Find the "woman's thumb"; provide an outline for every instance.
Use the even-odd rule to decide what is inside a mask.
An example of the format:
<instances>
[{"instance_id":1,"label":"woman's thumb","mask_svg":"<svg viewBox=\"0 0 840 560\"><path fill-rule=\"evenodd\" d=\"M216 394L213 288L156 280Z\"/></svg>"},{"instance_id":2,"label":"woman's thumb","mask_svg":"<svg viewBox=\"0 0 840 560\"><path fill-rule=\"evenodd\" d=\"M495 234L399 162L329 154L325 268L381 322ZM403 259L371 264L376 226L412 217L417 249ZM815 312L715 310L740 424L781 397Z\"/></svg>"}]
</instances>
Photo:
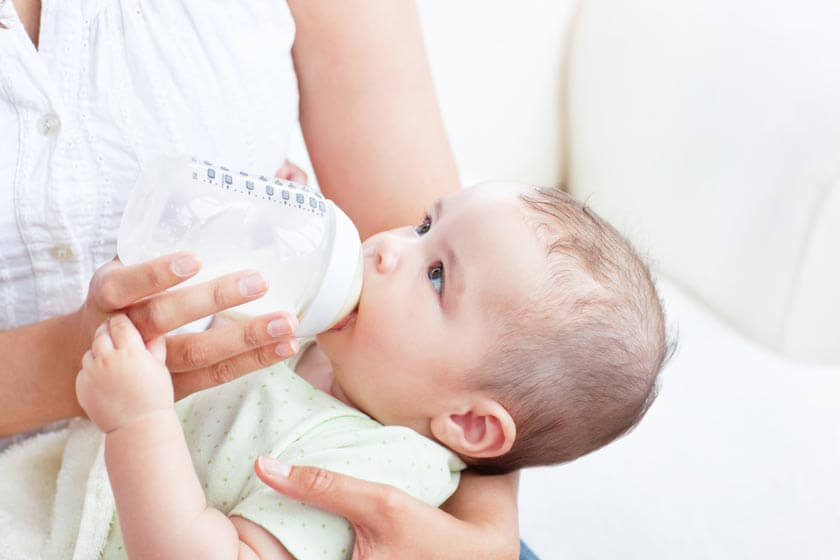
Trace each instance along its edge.
<instances>
[{"instance_id":1,"label":"woman's thumb","mask_svg":"<svg viewBox=\"0 0 840 560\"><path fill-rule=\"evenodd\" d=\"M395 504L395 495L402 494L393 487L358 479L320 468L305 466L292 466L272 458L261 456L255 461L255 472L264 483L281 493L295 500L335 513L348 519L351 523L371 527L370 517L382 514L386 506Z\"/></svg>"}]
</instances>

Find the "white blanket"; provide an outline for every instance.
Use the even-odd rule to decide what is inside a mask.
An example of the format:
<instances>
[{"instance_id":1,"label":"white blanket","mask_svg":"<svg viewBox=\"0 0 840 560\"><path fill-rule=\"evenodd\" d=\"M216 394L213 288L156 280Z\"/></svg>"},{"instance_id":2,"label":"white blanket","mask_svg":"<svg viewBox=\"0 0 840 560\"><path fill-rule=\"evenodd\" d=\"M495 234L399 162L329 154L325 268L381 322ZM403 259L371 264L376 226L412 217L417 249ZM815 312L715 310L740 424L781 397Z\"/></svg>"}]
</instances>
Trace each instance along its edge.
<instances>
[{"instance_id":1,"label":"white blanket","mask_svg":"<svg viewBox=\"0 0 840 560\"><path fill-rule=\"evenodd\" d=\"M59 431L37 435L6 450L0 455L0 560L26 560L30 559L59 560L97 560L107 538L115 509L114 501L104 461L104 436L89 420L77 419Z\"/></svg>"}]
</instances>

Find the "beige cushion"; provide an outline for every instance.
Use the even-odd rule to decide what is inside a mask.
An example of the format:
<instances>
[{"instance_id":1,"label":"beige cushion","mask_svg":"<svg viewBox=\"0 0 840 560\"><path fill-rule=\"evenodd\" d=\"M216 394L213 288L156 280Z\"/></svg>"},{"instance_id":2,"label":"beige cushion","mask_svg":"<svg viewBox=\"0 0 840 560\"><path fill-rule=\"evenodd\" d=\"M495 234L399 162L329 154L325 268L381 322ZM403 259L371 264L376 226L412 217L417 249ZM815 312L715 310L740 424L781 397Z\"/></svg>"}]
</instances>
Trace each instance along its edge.
<instances>
[{"instance_id":1,"label":"beige cushion","mask_svg":"<svg viewBox=\"0 0 840 560\"><path fill-rule=\"evenodd\" d=\"M605 448L564 466L523 470L520 488L520 524L523 538L543 559L724 560L740 559L787 560L836 558L840 547L840 424L837 417L837 396L840 392L838 368L790 362L733 332L689 296L667 281L661 283L662 293L672 314L679 319L681 340L678 350L665 372L660 395L636 430Z\"/></svg>"},{"instance_id":2,"label":"beige cushion","mask_svg":"<svg viewBox=\"0 0 840 560\"><path fill-rule=\"evenodd\" d=\"M575 0L560 0L512 3L506 0L458 1L424 0L418 3L431 67L446 126L464 183L468 185L485 180L515 180L547 185L559 185L562 173L561 142L563 131L561 119L564 51Z\"/></svg>"},{"instance_id":3,"label":"beige cushion","mask_svg":"<svg viewBox=\"0 0 840 560\"><path fill-rule=\"evenodd\" d=\"M571 51L569 107L570 184L573 192L622 228L654 259L656 266L749 337L783 354L807 361L840 363L840 120L840 4L835 0L756 0L733 2L729 0L586 0L575 28Z\"/></svg>"}]
</instances>

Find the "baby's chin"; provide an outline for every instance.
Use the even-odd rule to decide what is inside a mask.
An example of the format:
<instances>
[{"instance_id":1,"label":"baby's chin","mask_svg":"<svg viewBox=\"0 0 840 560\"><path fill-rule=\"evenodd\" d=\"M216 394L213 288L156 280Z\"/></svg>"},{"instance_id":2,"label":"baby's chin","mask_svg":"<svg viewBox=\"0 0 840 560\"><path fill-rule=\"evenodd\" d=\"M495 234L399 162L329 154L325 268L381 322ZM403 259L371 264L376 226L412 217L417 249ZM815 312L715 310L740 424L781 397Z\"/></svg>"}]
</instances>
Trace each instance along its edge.
<instances>
[{"instance_id":1,"label":"baby's chin","mask_svg":"<svg viewBox=\"0 0 840 560\"><path fill-rule=\"evenodd\" d=\"M342 348L346 347L349 343L348 330L335 330L331 329L316 335L315 340L321 350L334 365L337 361L341 362Z\"/></svg>"}]
</instances>

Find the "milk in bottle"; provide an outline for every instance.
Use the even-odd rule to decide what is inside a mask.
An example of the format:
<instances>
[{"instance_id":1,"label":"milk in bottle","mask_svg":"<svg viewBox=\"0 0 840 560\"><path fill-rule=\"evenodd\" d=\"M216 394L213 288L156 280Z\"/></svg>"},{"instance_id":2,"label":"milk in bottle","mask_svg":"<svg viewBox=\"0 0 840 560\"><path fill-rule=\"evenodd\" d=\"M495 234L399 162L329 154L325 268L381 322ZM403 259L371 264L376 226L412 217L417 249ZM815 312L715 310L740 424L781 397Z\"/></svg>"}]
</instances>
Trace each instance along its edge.
<instances>
[{"instance_id":1,"label":"milk in bottle","mask_svg":"<svg viewBox=\"0 0 840 560\"><path fill-rule=\"evenodd\" d=\"M118 240L118 255L125 264L135 264L177 251L188 250L195 252L202 261L202 271L182 285L207 281L227 273L251 269L259 270L268 281L269 289L263 297L228 310L224 313L235 318L281 311L295 312L301 321L296 336L307 336L326 330L344 318L357 305L362 283L362 254L358 231L341 209L312 189L292 182L259 176L187 157L163 156L151 160L143 169L123 215Z\"/></svg>"}]
</instances>

